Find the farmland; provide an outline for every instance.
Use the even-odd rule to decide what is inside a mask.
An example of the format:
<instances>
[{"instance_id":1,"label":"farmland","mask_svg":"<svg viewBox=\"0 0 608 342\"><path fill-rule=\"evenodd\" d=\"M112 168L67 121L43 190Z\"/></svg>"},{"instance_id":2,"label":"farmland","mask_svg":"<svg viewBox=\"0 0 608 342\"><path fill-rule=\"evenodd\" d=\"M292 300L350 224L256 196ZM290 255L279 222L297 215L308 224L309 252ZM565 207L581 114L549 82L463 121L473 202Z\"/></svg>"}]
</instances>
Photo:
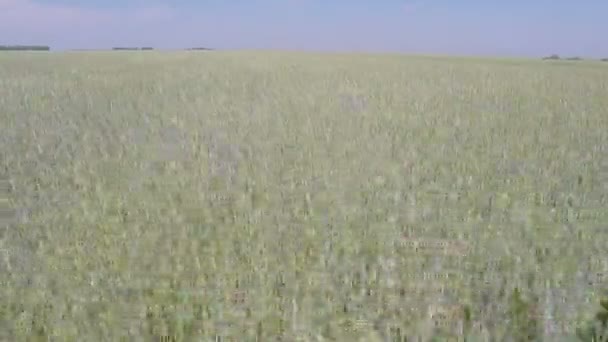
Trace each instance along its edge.
<instances>
[{"instance_id":1,"label":"farmland","mask_svg":"<svg viewBox=\"0 0 608 342\"><path fill-rule=\"evenodd\" d=\"M22 340L27 336L55 336L63 340L117 340L122 336L171 336L178 340L205 340L220 336L237 340L349 340L382 341L411 336L470 334L484 339L521 332L514 322L537 322L531 329L545 337L570 335L577 323L590 319L608 285L608 67L605 63L385 55L260 52L130 52L0 53L0 223L1 339ZM514 301L526 307L524 319L512 319ZM470 327L461 315L469 311Z\"/></svg>"}]
</instances>

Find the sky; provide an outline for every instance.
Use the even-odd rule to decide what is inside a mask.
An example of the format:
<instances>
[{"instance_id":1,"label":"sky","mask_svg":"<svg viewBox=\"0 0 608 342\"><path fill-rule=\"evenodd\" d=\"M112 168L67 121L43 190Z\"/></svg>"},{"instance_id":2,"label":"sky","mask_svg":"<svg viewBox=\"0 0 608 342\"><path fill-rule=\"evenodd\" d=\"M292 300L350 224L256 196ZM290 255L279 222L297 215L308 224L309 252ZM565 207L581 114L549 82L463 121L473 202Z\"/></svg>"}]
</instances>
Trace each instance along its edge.
<instances>
[{"instance_id":1,"label":"sky","mask_svg":"<svg viewBox=\"0 0 608 342\"><path fill-rule=\"evenodd\" d=\"M192 47L208 47L218 49L267 49L321 51L392 52L419 54L543 57L552 54L568 57L608 57L608 0L344 0L124 0L0 0L0 45L49 45L53 50L109 48L116 46L150 46L159 49L176 49Z\"/></svg>"}]
</instances>

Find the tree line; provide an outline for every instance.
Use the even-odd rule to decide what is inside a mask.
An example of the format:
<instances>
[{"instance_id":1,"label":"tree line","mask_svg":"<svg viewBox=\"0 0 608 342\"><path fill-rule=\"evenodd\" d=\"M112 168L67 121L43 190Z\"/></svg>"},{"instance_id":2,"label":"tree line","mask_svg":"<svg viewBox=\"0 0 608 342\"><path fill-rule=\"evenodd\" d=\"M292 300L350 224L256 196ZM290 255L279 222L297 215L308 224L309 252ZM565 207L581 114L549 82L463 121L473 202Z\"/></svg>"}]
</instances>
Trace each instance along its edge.
<instances>
[{"instance_id":1,"label":"tree line","mask_svg":"<svg viewBox=\"0 0 608 342\"><path fill-rule=\"evenodd\" d=\"M563 58L556 54L551 54L553 55L546 56L541 59L546 60L560 60L575 61L579 61L583 60L583 58L576 56ZM608 58L603 58L599 61L608 62Z\"/></svg>"},{"instance_id":2,"label":"tree line","mask_svg":"<svg viewBox=\"0 0 608 342\"><path fill-rule=\"evenodd\" d=\"M49 51L51 50L49 46L41 45L0 45L0 51ZM152 47L113 47L112 50L115 51L150 51L155 49ZM580 57L573 57L563 58L556 54L551 54L553 55L546 56L541 59L546 60L562 60L577 61L584 59ZM191 47L184 50L194 51L196 50L209 51L214 49L203 47ZM608 62L608 58L603 58L599 61Z\"/></svg>"},{"instance_id":3,"label":"tree line","mask_svg":"<svg viewBox=\"0 0 608 342\"><path fill-rule=\"evenodd\" d=\"M0 45L0 51L50 51L50 47L49 46L27 45Z\"/></svg>"},{"instance_id":4,"label":"tree line","mask_svg":"<svg viewBox=\"0 0 608 342\"><path fill-rule=\"evenodd\" d=\"M49 51L52 49L48 46L40 45L0 45L0 51ZM150 51L155 49L152 47L114 47L110 50L117 51ZM212 50L211 48L201 47L191 47L184 50L201 50L208 51Z\"/></svg>"}]
</instances>

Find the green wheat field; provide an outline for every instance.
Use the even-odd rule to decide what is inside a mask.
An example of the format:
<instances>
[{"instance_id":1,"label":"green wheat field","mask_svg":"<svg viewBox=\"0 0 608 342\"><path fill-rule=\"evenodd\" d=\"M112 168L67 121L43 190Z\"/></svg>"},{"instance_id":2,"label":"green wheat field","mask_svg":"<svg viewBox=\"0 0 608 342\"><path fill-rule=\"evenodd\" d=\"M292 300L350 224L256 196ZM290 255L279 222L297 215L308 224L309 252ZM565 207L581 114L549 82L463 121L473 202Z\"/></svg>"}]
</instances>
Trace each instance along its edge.
<instances>
[{"instance_id":1,"label":"green wheat field","mask_svg":"<svg viewBox=\"0 0 608 342\"><path fill-rule=\"evenodd\" d=\"M608 67L607 63L386 55L216 51L212 52L134 52L0 53L0 341L407 341L452 340L482 341L573 340L577 326L592 318L608 288Z\"/></svg>"}]
</instances>

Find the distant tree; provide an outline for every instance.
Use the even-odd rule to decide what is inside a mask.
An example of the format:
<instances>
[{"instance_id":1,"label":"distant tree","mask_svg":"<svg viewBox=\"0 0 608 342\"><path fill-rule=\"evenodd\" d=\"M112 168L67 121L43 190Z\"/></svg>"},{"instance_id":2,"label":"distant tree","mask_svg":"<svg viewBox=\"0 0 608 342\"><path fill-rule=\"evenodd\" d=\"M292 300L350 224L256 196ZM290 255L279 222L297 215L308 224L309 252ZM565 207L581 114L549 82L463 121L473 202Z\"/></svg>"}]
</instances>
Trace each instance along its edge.
<instances>
[{"instance_id":1,"label":"distant tree","mask_svg":"<svg viewBox=\"0 0 608 342\"><path fill-rule=\"evenodd\" d=\"M205 51L213 50L211 48L199 47L192 47L194 48L189 48L186 50L207 50Z\"/></svg>"},{"instance_id":2,"label":"distant tree","mask_svg":"<svg viewBox=\"0 0 608 342\"><path fill-rule=\"evenodd\" d=\"M543 60L558 60L560 59L559 55L555 54L545 57L543 57Z\"/></svg>"},{"instance_id":3,"label":"distant tree","mask_svg":"<svg viewBox=\"0 0 608 342\"><path fill-rule=\"evenodd\" d=\"M142 47L141 50L154 50L154 48L152 47Z\"/></svg>"},{"instance_id":4,"label":"distant tree","mask_svg":"<svg viewBox=\"0 0 608 342\"><path fill-rule=\"evenodd\" d=\"M566 58L566 60L573 61L579 61L583 59L580 57L568 57L570 58Z\"/></svg>"},{"instance_id":5,"label":"distant tree","mask_svg":"<svg viewBox=\"0 0 608 342\"><path fill-rule=\"evenodd\" d=\"M124 50L139 50L139 48L137 47L114 47L111 49L117 51Z\"/></svg>"},{"instance_id":6,"label":"distant tree","mask_svg":"<svg viewBox=\"0 0 608 342\"><path fill-rule=\"evenodd\" d=\"M608 62L608 58L602 58L601 61L604 62Z\"/></svg>"}]
</instances>

